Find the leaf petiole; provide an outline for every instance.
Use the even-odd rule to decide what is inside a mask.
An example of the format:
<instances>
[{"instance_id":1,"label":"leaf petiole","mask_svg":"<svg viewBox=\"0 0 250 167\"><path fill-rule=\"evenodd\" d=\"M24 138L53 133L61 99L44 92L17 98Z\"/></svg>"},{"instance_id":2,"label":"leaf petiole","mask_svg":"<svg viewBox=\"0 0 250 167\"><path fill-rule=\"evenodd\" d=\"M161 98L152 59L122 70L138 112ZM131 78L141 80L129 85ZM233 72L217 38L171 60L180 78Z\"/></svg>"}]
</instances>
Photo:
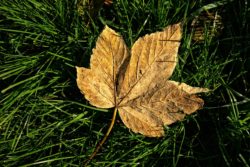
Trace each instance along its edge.
<instances>
[{"instance_id":1,"label":"leaf petiole","mask_svg":"<svg viewBox=\"0 0 250 167\"><path fill-rule=\"evenodd\" d=\"M104 137L101 141L97 146L92 154L88 159L88 161L87 159L85 163L84 161L84 166L88 166L86 165L95 157L99 150L107 139L107 138L109 135L114 125L116 119L117 111L119 109L115 108L114 111L110 126L109 127Z\"/></svg>"}]
</instances>

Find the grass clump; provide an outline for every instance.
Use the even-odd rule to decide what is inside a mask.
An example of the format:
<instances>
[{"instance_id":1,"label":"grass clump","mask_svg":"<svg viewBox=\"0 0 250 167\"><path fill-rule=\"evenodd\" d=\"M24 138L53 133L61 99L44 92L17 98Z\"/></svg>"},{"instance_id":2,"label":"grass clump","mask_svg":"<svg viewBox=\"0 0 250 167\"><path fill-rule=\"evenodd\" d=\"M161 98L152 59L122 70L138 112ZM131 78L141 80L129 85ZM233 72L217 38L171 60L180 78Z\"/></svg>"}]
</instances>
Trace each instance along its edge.
<instances>
[{"instance_id":1,"label":"grass clump","mask_svg":"<svg viewBox=\"0 0 250 167\"><path fill-rule=\"evenodd\" d=\"M249 28L249 6L243 1L219 1L209 4L206 0L183 2L170 0L166 1L139 1L117 0L110 6L102 6L95 15L90 15L86 11L84 19L77 9L78 1L20 0L9 1L2 0L0 7L0 107L0 163L4 166L78 166L91 155L96 145L103 136L112 116L112 112L90 106L80 93L76 85L75 79L76 75L75 66L88 66L91 51L100 32L106 23L122 34L128 46L132 46L133 42L140 36L159 30L168 25L180 21L184 21L183 37L179 55L178 65L173 76L174 80L182 81L194 86L209 87L213 92L202 95L206 103L204 109L197 113L188 117L183 121L166 128L166 137L158 139L147 138L131 132L118 119L109 139L90 165L95 166L237 166L249 166L249 112L250 103L249 98L249 67L250 61L248 55L250 43ZM220 37L212 38L208 35L202 43L192 41L193 31L190 25L193 18L206 9L220 12L223 20L224 28Z\"/></svg>"}]
</instances>

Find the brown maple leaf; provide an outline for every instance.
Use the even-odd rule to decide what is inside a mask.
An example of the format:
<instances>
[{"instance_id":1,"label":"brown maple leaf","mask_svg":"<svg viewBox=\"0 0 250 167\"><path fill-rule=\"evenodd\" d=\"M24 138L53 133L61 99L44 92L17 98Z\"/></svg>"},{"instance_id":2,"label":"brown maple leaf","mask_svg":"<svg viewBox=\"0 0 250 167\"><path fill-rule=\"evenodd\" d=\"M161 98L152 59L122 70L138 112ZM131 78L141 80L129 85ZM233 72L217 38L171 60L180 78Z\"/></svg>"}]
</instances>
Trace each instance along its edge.
<instances>
[{"instance_id":1,"label":"brown maple leaf","mask_svg":"<svg viewBox=\"0 0 250 167\"><path fill-rule=\"evenodd\" d=\"M179 83L174 81L168 80L173 72L177 62L177 54L181 38L181 23L167 26L163 31L150 34L138 39L132 47L131 52L127 47L122 37L110 28L106 26L96 42L96 46L93 50L90 62L90 69L81 67L77 67L77 85L88 101L94 106L102 108L115 108L115 113L117 109L124 124L135 133L140 133L149 137L160 137L164 135L164 126L183 119L186 114L190 114L203 107L203 100L194 94L209 91L206 88L192 87L184 83Z\"/></svg>"}]
</instances>

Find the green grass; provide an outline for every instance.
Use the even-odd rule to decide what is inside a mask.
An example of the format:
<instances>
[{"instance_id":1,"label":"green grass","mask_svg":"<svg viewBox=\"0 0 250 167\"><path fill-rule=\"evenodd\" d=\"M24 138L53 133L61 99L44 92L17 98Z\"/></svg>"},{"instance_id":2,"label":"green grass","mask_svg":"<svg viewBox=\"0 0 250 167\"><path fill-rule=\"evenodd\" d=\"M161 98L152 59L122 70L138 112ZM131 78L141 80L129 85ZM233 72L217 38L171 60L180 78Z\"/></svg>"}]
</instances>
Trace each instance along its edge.
<instances>
[{"instance_id":1,"label":"green grass","mask_svg":"<svg viewBox=\"0 0 250 167\"><path fill-rule=\"evenodd\" d=\"M75 66L88 66L92 49L98 36L106 23L122 35L130 48L139 36L160 30L166 26L180 21L184 23L182 43L179 52L179 61L172 79L178 81L185 82L194 86L206 87L213 90L209 93L201 95L205 102L204 109L165 129L166 136L158 139L145 137L129 131L118 118L109 139L89 165L92 166L250 166L250 134L250 83L249 79L250 63L249 53L250 49L250 22L249 5L246 0L238 1L218 1L213 3L203 0L196 1L152 0L117 0L110 6L103 6L96 14L95 18L89 19L87 11L80 17L77 11L77 2L68 0L12 0L2 0L0 4L0 146L0 166L79 166L89 157L106 132L112 116L112 110L99 109L89 105L77 87ZM190 26L192 19L206 9L219 12L223 19L224 27L221 36L214 38L207 36L202 43L192 41L193 31Z\"/></svg>"}]
</instances>

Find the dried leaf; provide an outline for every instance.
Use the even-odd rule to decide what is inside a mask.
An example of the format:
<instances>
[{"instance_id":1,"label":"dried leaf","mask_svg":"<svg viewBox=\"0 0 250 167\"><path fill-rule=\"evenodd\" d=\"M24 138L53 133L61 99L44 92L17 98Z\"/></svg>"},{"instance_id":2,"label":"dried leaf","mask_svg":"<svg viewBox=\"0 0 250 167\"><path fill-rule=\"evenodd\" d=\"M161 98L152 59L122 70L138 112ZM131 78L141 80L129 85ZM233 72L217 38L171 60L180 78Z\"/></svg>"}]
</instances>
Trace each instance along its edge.
<instances>
[{"instance_id":1,"label":"dried leaf","mask_svg":"<svg viewBox=\"0 0 250 167\"><path fill-rule=\"evenodd\" d=\"M223 23L222 18L218 13L217 11L215 12L203 11L205 12L200 13L200 15L195 17L196 18L192 21L191 26L192 27L194 32L193 35L192 39L195 41L200 43L205 41L206 36L213 37L211 38L217 37L221 34L224 27Z\"/></svg>"},{"instance_id":2,"label":"dried leaf","mask_svg":"<svg viewBox=\"0 0 250 167\"><path fill-rule=\"evenodd\" d=\"M113 4L113 0L104 0L104 4L109 6L109 5Z\"/></svg>"},{"instance_id":3,"label":"dried leaf","mask_svg":"<svg viewBox=\"0 0 250 167\"><path fill-rule=\"evenodd\" d=\"M203 107L203 100L194 94L208 91L208 89L196 87L192 87L186 84L168 80L171 76L176 65L177 59L177 54L180 43L181 35L181 23L166 27L163 31L150 34L140 38L136 41L131 50L131 56L121 36L106 26L96 42L96 46L91 57L90 65L90 69L81 67L77 67L77 83L79 88L92 105L104 108L110 108L114 107L118 109L119 115L126 126L136 133L140 133L146 136L153 137L159 137L164 135L164 125L168 125L183 119L186 114L190 114Z\"/></svg>"},{"instance_id":4,"label":"dried leaf","mask_svg":"<svg viewBox=\"0 0 250 167\"><path fill-rule=\"evenodd\" d=\"M95 20L95 19L97 16L99 11L102 9L103 5L108 6L112 5L113 1L111 0L77 0L77 9L78 13L82 18L84 22L86 22L87 25L89 25L90 20Z\"/></svg>"}]
</instances>

